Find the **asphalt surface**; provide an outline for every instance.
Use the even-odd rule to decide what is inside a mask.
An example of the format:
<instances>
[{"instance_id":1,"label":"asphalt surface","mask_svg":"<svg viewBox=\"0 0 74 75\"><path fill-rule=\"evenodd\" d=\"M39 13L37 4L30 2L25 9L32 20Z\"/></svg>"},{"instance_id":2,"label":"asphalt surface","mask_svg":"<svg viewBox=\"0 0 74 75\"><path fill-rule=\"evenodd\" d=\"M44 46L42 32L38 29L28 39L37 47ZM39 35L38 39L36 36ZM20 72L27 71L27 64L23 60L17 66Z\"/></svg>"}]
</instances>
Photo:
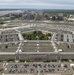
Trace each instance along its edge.
<instances>
[{"instance_id":1,"label":"asphalt surface","mask_svg":"<svg viewBox=\"0 0 74 75\"><path fill-rule=\"evenodd\" d=\"M36 74L40 75L45 74L55 74L53 73L58 74L73 74L74 72L71 66L70 67L70 63L58 63L60 62L56 63L51 63L53 62L49 63L38 62L35 62L31 63L6 63L6 65L4 69L4 73L7 74Z\"/></svg>"}]
</instances>

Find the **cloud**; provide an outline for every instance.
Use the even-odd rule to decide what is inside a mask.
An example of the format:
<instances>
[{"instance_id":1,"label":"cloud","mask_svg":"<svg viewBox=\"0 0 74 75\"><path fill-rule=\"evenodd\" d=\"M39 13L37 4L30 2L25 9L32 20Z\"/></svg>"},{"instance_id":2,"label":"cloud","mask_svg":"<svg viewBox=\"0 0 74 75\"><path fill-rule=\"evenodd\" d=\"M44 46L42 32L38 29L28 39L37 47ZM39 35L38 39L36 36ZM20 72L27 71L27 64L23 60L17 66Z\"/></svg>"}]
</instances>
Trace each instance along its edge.
<instances>
[{"instance_id":1,"label":"cloud","mask_svg":"<svg viewBox=\"0 0 74 75\"><path fill-rule=\"evenodd\" d=\"M16 0L0 0L0 3L4 3L13 2Z\"/></svg>"},{"instance_id":2,"label":"cloud","mask_svg":"<svg viewBox=\"0 0 74 75\"><path fill-rule=\"evenodd\" d=\"M12 8L10 7L15 8L48 8L46 9L50 8L49 9L51 8L56 9L54 8L58 9L56 8L67 9L74 9L74 1L72 0L0 0L0 8Z\"/></svg>"}]
</instances>

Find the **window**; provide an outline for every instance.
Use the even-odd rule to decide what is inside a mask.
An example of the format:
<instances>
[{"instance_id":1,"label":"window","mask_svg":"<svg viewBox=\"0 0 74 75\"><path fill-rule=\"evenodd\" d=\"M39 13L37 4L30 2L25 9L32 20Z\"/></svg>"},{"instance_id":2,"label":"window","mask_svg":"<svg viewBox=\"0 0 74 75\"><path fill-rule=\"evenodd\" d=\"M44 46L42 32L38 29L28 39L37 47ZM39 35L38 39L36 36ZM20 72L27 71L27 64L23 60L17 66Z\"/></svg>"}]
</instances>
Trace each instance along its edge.
<instances>
[{"instance_id":1,"label":"window","mask_svg":"<svg viewBox=\"0 0 74 75\"><path fill-rule=\"evenodd\" d=\"M5 47L6 48L8 48L7 44Z\"/></svg>"}]
</instances>

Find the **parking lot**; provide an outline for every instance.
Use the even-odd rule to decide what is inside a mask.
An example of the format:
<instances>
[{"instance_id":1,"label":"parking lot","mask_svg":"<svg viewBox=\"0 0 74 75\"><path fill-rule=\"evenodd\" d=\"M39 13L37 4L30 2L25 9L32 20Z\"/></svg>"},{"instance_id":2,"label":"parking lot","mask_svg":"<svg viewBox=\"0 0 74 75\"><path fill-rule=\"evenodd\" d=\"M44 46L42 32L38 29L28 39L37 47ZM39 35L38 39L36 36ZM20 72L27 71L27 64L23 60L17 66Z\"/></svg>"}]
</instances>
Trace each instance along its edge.
<instances>
[{"instance_id":1,"label":"parking lot","mask_svg":"<svg viewBox=\"0 0 74 75\"><path fill-rule=\"evenodd\" d=\"M47 74L55 74L53 73L57 74L61 74L59 73L64 74L73 74L74 73L72 69L73 68L71 68L69 63L58 63L60 62L56 63L51 63L53 62L49 63L38 62L35 62L31 63L9 63L7 64L5 69L4 72L6 74L35 74L33 75L40 74L38 75Z\"/></svg>"}]
</instances>

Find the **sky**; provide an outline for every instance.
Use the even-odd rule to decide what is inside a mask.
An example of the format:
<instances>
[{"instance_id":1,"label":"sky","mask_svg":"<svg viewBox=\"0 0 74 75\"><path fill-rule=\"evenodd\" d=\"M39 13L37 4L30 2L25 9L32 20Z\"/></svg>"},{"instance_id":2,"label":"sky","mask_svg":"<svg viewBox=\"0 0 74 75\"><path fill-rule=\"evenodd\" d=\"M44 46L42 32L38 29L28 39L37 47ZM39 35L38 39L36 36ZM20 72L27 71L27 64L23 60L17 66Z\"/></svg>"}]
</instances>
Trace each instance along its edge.
<instances>
[{"instance_id":1,"label":"sky","mask_svg":"<svg viewBox=\"0 0 74 75\"><path fill-rule=\"evenodd\" d=\"M22 9L20 8L25 9L74 9L74 0L0 0L0 9L7 9L5 8L10 9Z\"/></svg>"}]
</instances>

